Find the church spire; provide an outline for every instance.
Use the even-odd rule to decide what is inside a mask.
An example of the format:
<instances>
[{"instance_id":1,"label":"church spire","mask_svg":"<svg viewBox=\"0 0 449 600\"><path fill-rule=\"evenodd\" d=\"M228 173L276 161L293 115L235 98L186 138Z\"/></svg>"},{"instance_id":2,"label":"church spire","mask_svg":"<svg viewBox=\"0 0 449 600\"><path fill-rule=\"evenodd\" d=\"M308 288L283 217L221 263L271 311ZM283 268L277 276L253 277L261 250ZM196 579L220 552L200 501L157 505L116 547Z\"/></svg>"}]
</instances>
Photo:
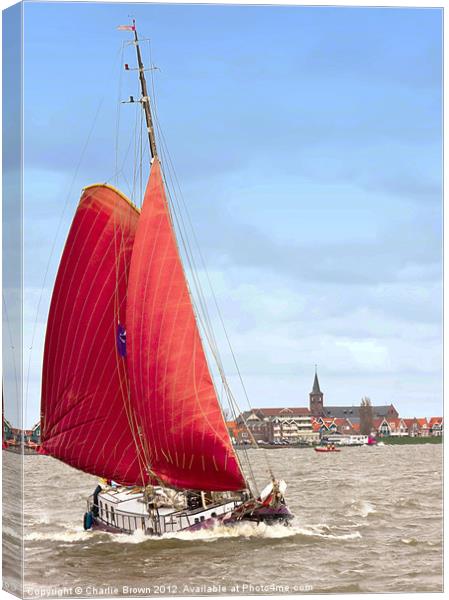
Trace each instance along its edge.
<instances>
[{"instance_id":1,"label":"church spire","mask_svg":"<svg viewBox=\"0 0 449 600\"><path fill-rule=\"evenodd\" d=\"M320 388L317 372L317 365L315 365L315 373L312 391L309 395L309 408L311 415L316 417L324 415L323 402L324 398Z\"/></svg>"},{"instance_id":2,"label":"church spire","mask_svg":"<svg viewBox=\"0 0 449 600\"><path fill-rule=\"evenodd\" d=\"M312 391L312 394L321 394L317 372L317 365L315 365L315 373Z\"/></svg>"}]
</instances>

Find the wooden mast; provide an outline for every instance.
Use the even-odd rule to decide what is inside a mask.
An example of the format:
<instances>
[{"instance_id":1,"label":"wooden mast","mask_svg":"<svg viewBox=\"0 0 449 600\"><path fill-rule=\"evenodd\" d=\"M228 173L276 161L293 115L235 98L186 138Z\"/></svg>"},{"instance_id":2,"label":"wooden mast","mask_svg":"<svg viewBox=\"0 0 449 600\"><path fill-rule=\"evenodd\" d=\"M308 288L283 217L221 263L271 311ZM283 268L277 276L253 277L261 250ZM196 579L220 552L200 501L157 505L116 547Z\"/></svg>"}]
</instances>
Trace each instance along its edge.
<instances>
[{"instance_id":1,"label":"wooden mast","mask_svg":"<svg viewBox=\"0 0 449 600\"><path fill-rule=\"evenodd\" d=\"M139 78L141 86L142 98L141 100L145 115L149 140L151 156L153 158L157 157L157 151L155 135L152 117L151 113L150 100L147 89L147 85L145 77L145 71L141 55L135 19L133 19L133 23L135 40L134 42L136 49L139 74Z\"/></svg>"}]
</instances>

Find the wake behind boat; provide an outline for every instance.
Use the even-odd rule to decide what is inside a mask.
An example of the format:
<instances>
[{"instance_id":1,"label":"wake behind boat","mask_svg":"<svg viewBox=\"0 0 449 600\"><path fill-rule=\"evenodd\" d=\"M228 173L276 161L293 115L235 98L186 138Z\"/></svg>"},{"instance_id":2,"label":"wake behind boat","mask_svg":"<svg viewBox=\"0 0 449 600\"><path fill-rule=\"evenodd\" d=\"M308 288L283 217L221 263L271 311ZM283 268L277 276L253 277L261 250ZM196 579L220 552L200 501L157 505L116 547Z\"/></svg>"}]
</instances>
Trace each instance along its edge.
<instances>
[{"instance_id":1,"label":"wake behind boat","mask_svg":"<svg viewBox=\"0 0 449 600\"><path fill-rule=\"evenodd\" d=\"M286 524L293 518L284 501L285 482L277 480L268 467L271 483L259 494L254 481L249 482L231 442L206 357L198 325L202 324L218 365L221 382L232 406L233 399L208 328L209 321L194 304L184 271L174 227L175 209L166 193L162 165L159 159L145 74L136 27L134 23L119 28L132 32L137 58L137 69L124 68L138 71L142 96L138 101L143 108L151 158L150 173L141 211L115 187L101 182L84 188L63 252L53 292L47 326L43 365L41 410L42 452L111 482L104 487L98 486L90 499L84 519L84 528L131 533L137 531L155 535L245 521Z\"/></svg>"}]
</instances>

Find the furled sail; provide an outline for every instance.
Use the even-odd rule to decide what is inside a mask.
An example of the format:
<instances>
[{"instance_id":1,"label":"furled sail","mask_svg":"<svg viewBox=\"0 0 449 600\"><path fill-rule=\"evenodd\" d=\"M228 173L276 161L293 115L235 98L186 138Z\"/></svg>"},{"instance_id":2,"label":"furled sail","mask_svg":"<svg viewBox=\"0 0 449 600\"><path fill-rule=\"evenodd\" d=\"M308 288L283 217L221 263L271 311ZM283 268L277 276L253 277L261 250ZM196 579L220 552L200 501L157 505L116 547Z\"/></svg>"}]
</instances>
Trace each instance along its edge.
<instances>
[{"instance_id":1,"label":"furled sail","mask_svg":"<svg viewBox=\"0 0 449 600\"><path fill-rule=\"evenodd\" d=\"M206 490L240 490L247 486L230 441L208 367L197 325L171 222L159 161L155 158L152 165L150 177L136 233L130 268L126 317L127 323L127 356L132 400L146 444L151 471L167 485L179 488Z\"/></svg>"},{"instance_id":2,"label":"furled sail","mask_svg":"<svg viewBox=\"0 0 449 600\"><path fill-rule=\"evenodd\" d=\"M133 411L129 401L129 385L125 361L126 309L126 294L132 249L139 216L138 210L114 188L104 185L97 185L85 189L74 218L60 263L51 303L45 342L42 387L42 443L43 451L81 470L126 484L145 484L148 479L143 472Z\"/></svg>"}]
</instances>

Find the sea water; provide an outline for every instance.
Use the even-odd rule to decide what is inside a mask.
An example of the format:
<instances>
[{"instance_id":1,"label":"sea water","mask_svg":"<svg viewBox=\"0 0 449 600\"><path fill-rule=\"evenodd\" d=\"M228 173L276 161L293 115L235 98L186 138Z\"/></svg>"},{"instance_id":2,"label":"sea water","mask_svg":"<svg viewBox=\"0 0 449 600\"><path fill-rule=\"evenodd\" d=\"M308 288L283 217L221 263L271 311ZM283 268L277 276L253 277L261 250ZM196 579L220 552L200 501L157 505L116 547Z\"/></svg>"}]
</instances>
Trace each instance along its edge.
<instances>
[{"instance_id":1,"label":"sea water","mask_svg":"<svg viewBox=\"0 0 449 600\"><path fill-rule=\"evenodd\" d=\"M117 535L82 530L85 501L97 484L97 478L81 473L47 456L31 455L23 457L26 483L24 548L25 566L25 593L29 597L226 595L253 594L294 594L298 593L442 591L442 445L421 445L343 448L340 453L319 454L310 449L289 448L248 451L260 488L269 480L269 468L288 482L286 498L295 518L291 527L242 524L234 528L220 527L210 530L166 535L160 538L149 538L141 533ZM22 457L3 451L5 486L15 483L13 468ZM4 521L4 548L7 552L14 540L16 525ZM14 579L14 561L6 561L4 568L6 578ZM14 497L7 494L6 501L14 501Z\"/></svg>"}]
</instances>

